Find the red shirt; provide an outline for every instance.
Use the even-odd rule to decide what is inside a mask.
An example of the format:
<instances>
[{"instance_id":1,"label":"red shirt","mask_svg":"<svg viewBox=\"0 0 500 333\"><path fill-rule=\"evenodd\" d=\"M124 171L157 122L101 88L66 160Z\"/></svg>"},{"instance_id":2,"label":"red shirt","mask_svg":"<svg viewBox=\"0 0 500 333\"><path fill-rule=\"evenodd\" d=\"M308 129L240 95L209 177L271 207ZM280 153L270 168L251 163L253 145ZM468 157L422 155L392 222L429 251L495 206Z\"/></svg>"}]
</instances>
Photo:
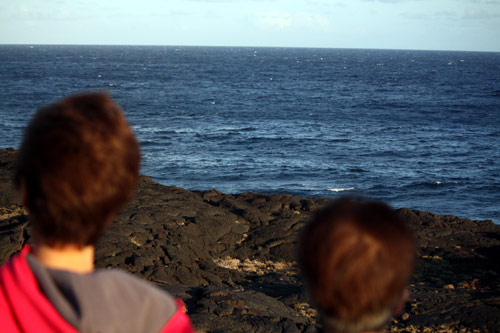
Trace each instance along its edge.
<instances>
[{"instance_id":1,"label":"red shirt","mask_svg":"<svg viewBox=\"0 0 500 333\"><path fill-rule=\"evenodd\" d=\"M64 319L40 290L35 277L31 270L26 258L30 250L30 246L25 246L22 251L0 267L0 327L3 332L77 332L77 330ZM171 332L190 333L194 332L193 328L188 317L185 312L184 304L180 299L176 299L177 311L160 332Z\"/></svg>"}]
</instances>

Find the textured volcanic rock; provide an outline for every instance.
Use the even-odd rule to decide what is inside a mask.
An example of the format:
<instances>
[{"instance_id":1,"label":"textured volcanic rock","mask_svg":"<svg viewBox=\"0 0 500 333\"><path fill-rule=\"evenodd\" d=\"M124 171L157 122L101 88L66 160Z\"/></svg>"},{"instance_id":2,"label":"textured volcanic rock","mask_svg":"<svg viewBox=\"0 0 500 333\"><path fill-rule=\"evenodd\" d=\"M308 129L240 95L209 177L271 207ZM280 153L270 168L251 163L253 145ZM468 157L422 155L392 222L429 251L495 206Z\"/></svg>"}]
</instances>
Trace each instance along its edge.
<instances>
[{"instance_id":1,"label":"textured volcanic rock","mask_svg":"<svg viewBox=\"0 0 500 333\"><path fill-rule=\"evenodd\" d=\"M294 262L296 236L313 211L330 200L325 198L299 198L288 195L269 195L248 193L229 195L214 190L199 192L161 185L146 177L141 177L136 195L118 217L98 245L96 251L96 267L118 267L149 280L185 300L192 321L199 332L315 332L317 315L304 294L301 280ZM415 232L420 260L411 282L412 297L402 317L392 322L391 331L433 331L466 330L497 331L500 326L500 227L489 221L474 221L401 208L398 213L409 222ZM14 164L15 150L0 150L0 261L4 261L19 250L30 238L27 215L20 205L10 180Z\"/></svg>"}]
</instances>

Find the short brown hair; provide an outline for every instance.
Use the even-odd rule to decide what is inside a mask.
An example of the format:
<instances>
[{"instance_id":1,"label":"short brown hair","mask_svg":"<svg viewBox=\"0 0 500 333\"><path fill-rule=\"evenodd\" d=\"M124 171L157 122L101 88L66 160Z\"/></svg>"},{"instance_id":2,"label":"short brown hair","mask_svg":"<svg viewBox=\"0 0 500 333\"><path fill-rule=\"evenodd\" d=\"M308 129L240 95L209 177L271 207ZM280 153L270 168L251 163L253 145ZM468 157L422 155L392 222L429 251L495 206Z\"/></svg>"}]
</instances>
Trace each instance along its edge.
<instances>
[{"instance_id":1,"label":"short brown hair","mask_svg":"<svg viewBox=\"0 0 500 333\"><path fill-rule=\"evenodd\" d=\"M119 106L105 93L89 93L69 97L38 111L25 130L24 137L18 155L15 183L26 190L26 200L36 241L51 246L71 245L82 246L95 244L114 217L130 197L136 185L140 161L139 146Z\"/></svg>"},{"instance_id":2,"label":"short brown hair","mask_svg":"<svg viewBox=\"0 0 500 333\"><path fill-rule=\"evenodd\" d=\"M317 307L326 330L350 332L381 329L390 320L393 309L402 295L415 264L415 244L409 228L394 212L390 207L380 202L368 201L358 198L342 198L317 213L313 219L303 230L298 245L298 261L306 282L310 296Z\"/></svg>"}]
</instances>

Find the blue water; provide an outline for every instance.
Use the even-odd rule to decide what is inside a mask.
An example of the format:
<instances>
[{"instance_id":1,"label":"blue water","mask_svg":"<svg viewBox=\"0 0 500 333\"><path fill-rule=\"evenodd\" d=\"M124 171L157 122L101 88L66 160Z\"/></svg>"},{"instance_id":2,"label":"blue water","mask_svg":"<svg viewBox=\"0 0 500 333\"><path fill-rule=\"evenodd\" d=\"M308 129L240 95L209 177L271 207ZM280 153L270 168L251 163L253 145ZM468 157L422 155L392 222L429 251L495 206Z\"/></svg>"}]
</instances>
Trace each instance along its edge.
<instances>
[{"instance_id":1,"label":"blue water","mask_svg":"<svg viewBox=\"0 0 500 333\"><path fill-rule=\"evenodd\" d=\"M123 107L140 140L143 154L142 172L165 184L200 190L213 188L230 193L244 192L289 193L301 196L337 196L345 194L359 194L387 201L396 207L407 207L477 219L491 219L500 224L500 53L266 48L148 47L112 46L0 46L0 147L18 147L23 129L36 109L68 94L91 90L108 90Z\"/></svg>"}]
</instances>

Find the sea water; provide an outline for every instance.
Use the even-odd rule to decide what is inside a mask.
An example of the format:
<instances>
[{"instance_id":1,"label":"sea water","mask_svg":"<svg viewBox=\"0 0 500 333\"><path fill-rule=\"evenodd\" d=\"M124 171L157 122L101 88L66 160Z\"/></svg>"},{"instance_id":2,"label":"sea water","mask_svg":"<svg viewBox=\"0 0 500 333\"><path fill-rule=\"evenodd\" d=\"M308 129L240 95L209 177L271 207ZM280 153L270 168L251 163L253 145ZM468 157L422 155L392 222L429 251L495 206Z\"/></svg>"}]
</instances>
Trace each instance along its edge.
<instances>
[{"instance_id":1,"label":"sea water","mask_svg":"<svg viewBox=\"0 0 500 333\"><path fill-rule=\"evenodd\" d=\"M248 192L285 193L301 196L319 196L362 195L386 201L396 207L406 207L476 219L491 219L500 224L500 53L333 49L215 47L63 46L0 46L0 147L19 147L23 129L36 109L69 94L85 91L106 90L122 105L140 141L143 157L142 172L163 184L198 190L215 188L228 193Z\"/></svg>"}]
</instances>

